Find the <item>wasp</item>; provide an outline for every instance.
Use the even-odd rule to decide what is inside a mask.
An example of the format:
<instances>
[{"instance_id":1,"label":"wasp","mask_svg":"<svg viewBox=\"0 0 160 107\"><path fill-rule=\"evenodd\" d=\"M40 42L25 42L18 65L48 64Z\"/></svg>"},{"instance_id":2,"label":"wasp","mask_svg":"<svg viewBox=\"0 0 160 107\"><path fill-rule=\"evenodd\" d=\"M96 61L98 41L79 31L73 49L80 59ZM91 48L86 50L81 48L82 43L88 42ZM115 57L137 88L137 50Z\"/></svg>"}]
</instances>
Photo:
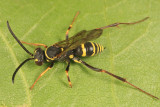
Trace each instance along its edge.
<instances>
[{"instance_id":1,"label":"wasp","mask_svg":"<svg viewBox=\"0 0 160 107\"><path fill-rule=\"evenodd\" d=\"M21 67L27 62L31 60L34 60L35 64L36 64L39 66L44 65L42 64L46 62L50 63L50 65L46 70L41 73L33 84L30 88L31 89L32 89L39 79L50 69L51 69L56 61L62 61L67 63L67 65L66 70L65 70L70 87L72 88L72 86L68 73L70 65L71 60L72 60L77 63L80 63L92 70L105 73L125 83L126 83L140 91L154 98L159 99L159 98L143 90L129 82L126 79L116 75L110 72L109 71L94 67L90 65L81 59L80 57L93 56L103 51L104 49L104 47L103 46L99 44L94 42L89 42L92 40L99 38L102 34L104 29L112 27L117 27L120 25L131 25L139 23L144 21L148 19L150 17L147 17L141 20L129 23L116 23L105 26L104 27L96 28L92 30L83 30L79 32L73 36L69 38L69 32L72 27L73 24L79 13L80 12L77 12L72 22L68 28L68 29L66 32L66 39L62 41L56 43L50 46L44 45L46 44L34 43L29 43L22 41L19 40L13 32L10 26L8 21L7 20L7 25L9 30L11 34L14 38L19 44L19 45L32 57L25 60L18 66L13 74L12 78L12 82L14 83L14 79L16 74ZM36 46L40 46L34 50L34 54L33 54L25 48L23 44L33 45ZM45 48L45 50L42 49L41 46Z\"/></svg>"}]
</instances>

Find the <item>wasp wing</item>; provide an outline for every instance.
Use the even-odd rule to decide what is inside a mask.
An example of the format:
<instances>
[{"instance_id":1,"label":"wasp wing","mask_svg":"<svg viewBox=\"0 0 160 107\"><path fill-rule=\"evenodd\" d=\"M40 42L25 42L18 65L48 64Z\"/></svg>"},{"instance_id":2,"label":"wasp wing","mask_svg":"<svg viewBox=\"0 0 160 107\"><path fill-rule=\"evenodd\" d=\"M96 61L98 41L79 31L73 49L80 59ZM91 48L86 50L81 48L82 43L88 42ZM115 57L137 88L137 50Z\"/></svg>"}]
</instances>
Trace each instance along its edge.
<instances>
[{"instance_id":1,"label":"wasp wing","mask_svg":"<svg viewBox=\"0 0 160 107\"><path fill-rule=\"evenodd\" d=\"M88 41L95 39L99 37L100 37L101 33L102 35L103 30L101 29L95 29L93 30L88 31L84 30L83 30L79 32L73 36L71 37L67 40L65 40L55 43L54 46L63 47L64 49L64 51L57 56L60 56L71 50L75 49L76 48L80 45L87 42Z\"/></svg>"}]
</instances>

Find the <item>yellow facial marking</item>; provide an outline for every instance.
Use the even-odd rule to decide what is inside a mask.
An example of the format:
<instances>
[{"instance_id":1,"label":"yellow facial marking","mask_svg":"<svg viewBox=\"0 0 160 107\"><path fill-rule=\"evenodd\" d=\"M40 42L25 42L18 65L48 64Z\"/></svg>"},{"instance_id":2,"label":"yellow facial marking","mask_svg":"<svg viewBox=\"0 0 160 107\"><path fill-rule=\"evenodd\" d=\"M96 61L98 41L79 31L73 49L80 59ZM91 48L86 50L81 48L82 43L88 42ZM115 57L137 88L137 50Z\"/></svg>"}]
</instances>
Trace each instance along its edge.
<instances>
[{"instance_id":1,"label":"yellow facial marking","mask_svg":"<svg viewBox=\"0 0 160 107\"><path fill-rule=\"evenodd\" d=\"M85 49L84 44L81 44L82 51L82 53L83 51L82 56L86 56L86 47Z\"/></svg>"}]
</instances>

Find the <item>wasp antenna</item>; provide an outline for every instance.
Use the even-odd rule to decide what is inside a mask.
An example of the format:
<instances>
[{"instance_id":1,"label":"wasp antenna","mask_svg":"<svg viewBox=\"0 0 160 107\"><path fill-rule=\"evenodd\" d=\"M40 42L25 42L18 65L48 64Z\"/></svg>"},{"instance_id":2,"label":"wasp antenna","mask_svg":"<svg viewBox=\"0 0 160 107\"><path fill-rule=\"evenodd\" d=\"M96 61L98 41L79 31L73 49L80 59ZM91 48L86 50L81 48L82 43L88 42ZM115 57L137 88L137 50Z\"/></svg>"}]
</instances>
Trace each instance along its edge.
<instances>
[{"instance_id":1,"label":"wasp antenna","mask_svg":"<svg viewBox=\"0 0 160 107\"><path fill-rule=\"evenodd\" d=\"M21 67L28 61L33 59L35 58L29 58L25 60L18 66L13 74L12 78L12 82L14 85L14 79L16 74Z\"/></svg>"},{"instance_id":2,"label":"wasp antenna","mask_svg":"<svg viewBox=\"0 0 160 107\"><path fill-rule=\"evenodd\" d=\"M15 39L19 44L29 55L33 56L33 54L28 51L19 40L13 32L10 26L8 20L7 22L7 26L10 32Z\"/></svg>"}]
</instances>

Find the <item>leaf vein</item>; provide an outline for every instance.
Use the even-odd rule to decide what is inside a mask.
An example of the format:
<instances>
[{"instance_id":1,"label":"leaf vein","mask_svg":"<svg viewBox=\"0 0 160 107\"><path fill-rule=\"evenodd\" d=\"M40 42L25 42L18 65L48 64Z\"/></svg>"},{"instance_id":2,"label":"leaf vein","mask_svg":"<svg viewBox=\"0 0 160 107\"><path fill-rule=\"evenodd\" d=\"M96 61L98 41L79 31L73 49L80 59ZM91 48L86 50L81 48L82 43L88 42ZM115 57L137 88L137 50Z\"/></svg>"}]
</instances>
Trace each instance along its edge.
<instances>
[{"instance_id":1,"label":"leaf vein","mask_svg":"<svg viewBox=\"0 0 160 107\"><path fill-rule=\"evenodd\" d=\"M121 55L125 52L131 47L138 41L142 38L145 37L145 36L148 32L150 30L148 30L152 22L150 22L147 27L144 33L136 39L132 41L129 45L122 50L118 52L118 53L113 56L116 57L117 57Z\"/></svg>"},{"instance_id":2,"label":"leaf vein","mask_svg":"<svg viewBox=\"0 0 160 107\"><path fill-rule=\"evenodd\" d=\"M6 45L6 48L7 46L10 52L10 54L13 60L12 60L15 65L18 66L19 63L14 52L12 48L9 44L1 30L0 29L0 33L1 37ZM30 93L28 89L28 85L24 74L25 73L21 72L23 70L20 70L20 74L22 78L24 85L26 89L25 88L28 102L29 107L31 104L31 97Z\"/></svg>"},{"instance_id":3,"label":"leaf vein","mask_svg":"<svg viewBox=\"0 0 160 107\"><path fill-rule=\"evenodd\" d=\"M46 12L45 11L45 15L44 13L40 18L28 31L22 36L22 40L28 35L31 33L32 33L32 32L38 25L46 16L48 16L49 13L53 11L54 7L53 7L50 9Z\"/></svg>"}]
</instances>

